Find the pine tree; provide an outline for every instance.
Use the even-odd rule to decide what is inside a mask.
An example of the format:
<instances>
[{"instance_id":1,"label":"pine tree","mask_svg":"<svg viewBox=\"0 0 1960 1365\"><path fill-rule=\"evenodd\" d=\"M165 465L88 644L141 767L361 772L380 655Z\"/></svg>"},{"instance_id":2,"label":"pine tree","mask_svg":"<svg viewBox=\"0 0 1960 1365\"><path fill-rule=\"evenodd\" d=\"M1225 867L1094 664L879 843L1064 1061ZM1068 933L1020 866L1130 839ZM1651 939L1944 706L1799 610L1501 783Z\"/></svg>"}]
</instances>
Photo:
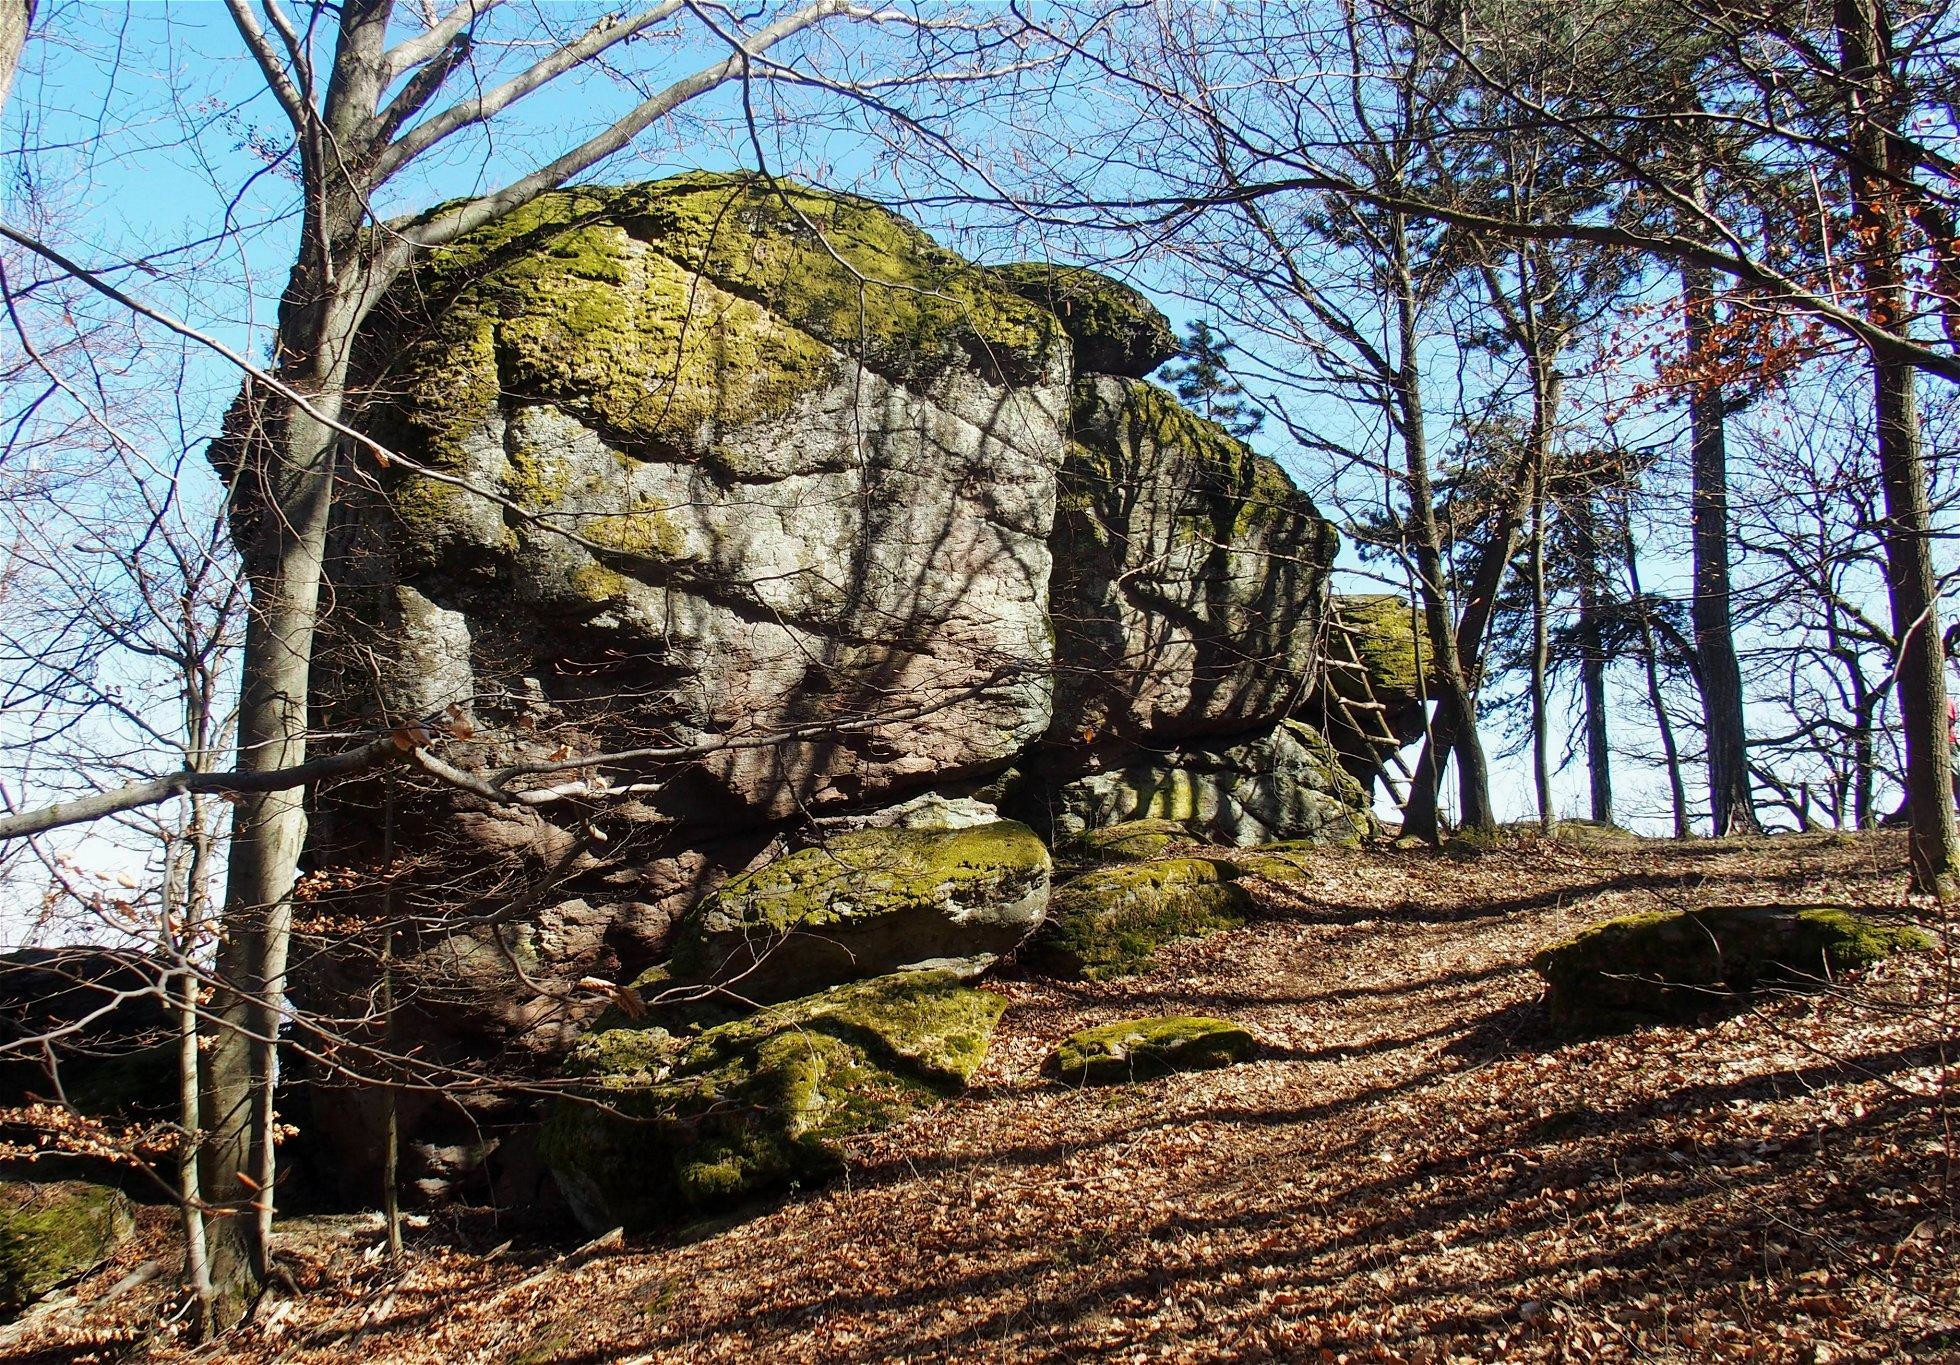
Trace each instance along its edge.
<instances>
[{"instance_id":1,"label":"pine tree","mask_svg":"<svg viewBox=\"0 0 1960 1365\"><path fill-rule=\"evenodd\" d=\"M1200 319L1189 324L1180 362L1169 363L1163 373L1185 405L1223 428L1241 441L1250 439L1263 425L1264 416L1232 375L1227 358L1238 347Z\"/></svg>"}]
</instances>

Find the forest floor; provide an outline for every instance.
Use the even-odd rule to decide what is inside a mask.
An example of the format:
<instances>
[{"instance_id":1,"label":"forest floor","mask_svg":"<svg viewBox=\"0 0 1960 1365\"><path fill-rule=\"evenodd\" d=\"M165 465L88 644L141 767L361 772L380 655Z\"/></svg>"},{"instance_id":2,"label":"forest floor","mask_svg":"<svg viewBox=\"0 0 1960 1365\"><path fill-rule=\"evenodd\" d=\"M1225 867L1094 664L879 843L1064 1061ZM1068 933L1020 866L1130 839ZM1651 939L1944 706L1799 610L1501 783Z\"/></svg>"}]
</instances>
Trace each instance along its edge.
<instances>
[{"instance_id":1,"label":"forest floor","mask_svg":"<svg viewBox=\"0 0 1960 1365\"><path fill-rule=\"evenodd\" d=\"M1952 949L1900 959L1823 996L1774 998L1722 1023L1563 1043L1545 1033L1530 954L1590 921L1635 911L1716 903L1899 904L1904 842L1886 835L1621 845L1526 842L1469 860L1378 849L1328 852L1311 882L1266 893L1264 911L1247 927L1169 949L1153 975L1099 985L1001 981L1012 1003L973 1091L860 1144L845 1182L666 1241L483 1253L427 1228L398 1265L380 1259L375 1219L294 1220L287 1259L304 1292L203 1352L183 1351L154 1329L164 1275L105 1304L105 1291L163 1248L159 1234L124 1251L14 1349L18 1360L130 1359L589 1362L704 1360L1269 1358L1350 1361L1635 1360L1960 1360L1960 1227L1954 1223L1960 1023ZM1262 1061L1099 1091L1045 1081L1039 1065L1060 1036L1090 1024L1162 1013L1216 1013L1249 1024L1269 1045Z\"/></svg>"}]
</instances>

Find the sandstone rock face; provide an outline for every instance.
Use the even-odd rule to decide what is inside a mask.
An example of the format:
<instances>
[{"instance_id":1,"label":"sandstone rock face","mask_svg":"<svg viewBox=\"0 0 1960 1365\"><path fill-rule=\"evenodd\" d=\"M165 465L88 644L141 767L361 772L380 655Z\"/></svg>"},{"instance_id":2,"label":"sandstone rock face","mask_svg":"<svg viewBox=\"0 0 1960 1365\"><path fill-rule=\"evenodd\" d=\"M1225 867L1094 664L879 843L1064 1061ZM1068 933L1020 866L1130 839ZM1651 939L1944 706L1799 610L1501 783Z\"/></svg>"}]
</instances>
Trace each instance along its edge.
<instances>
[{"instance_id":1,"label":"sandstone rock face","mask_svg":"<svg viewBox=\"0 0 1960 1365\"><path fill-rule=\"evenodd\" d=\"M1327 570L1336 549L1336 535L1279 467L1180 406L1167 392L1140 380L1088 375L1075 383L1070 445L1052 541L1056 564L1052 606L1060 656L1054 741L1068 743L1090 737L1160 744L1198 736L1240 733L1284 719L1312 690L1322 652Z\"/></svg>"},{"instance_id":2,"label":"sandstone rock face","mask_svg":"<svg viewBox=\"0 0 1960 1365\"><path fill-rule=\"evenodd\" d=\"M350 479L335 507L332 602L316 674L318 712L348 732L433 716L445 760L477 774L504 772L523 802L495 803L404 774L320 793L309 839L313 866L378 869L394 849L386 893L317 906L324 939L361 917L397 926L343 951L297 955L296 996L324 1014L370 1020L375 963L386 939L398 984L396 1032L426 1064L494 1074L550 1072L630 983L743 981L758 999L797 999L828 985L941 958L982 966L1039 925L1048 900L1047 839L1124 820L1164 817L1199 842L1353 837L1367 828L1364 749L1322 741L1333 530L1282 471L1142 378L1174 351L1170 324L1136 292L1092 272L1040 264L977 268L874 204L777 181L696 173L648 185L558 191L425 261L379 309L363 344L364 422L405 460ZM493 1087L438 1101L405 1091L401 1121L436 1182L484 1167L485 1136L531 1111ZM323 1090L322 1116L345 1154L377 1150L380 1114L353 1092ZM1211 884L1168 898L1224 917L1241 899ZM375 1172L350 1154L341 1169L365 1196Z\"/></svg>"},{"instance_id":3,"label":"sandstone rock face","mask_svg":"<svg viewBox=\"0 0 1960 1365\"><path fill-rule=\"evenodd\" d=\"M411 474L392 488L390 513L363 526L389 565L376 588L388 621L383 701L399 716L463 707L472 726L537 736L508 740L509 757L735 741L691 765L688 783L647 795L649 809L688 822L754 823L842 804L861 805L1000 763L1046 729L1051 713L1047 543L1068 406L1069 346L1052 316L973 270L897 219L856 201L700 176L634 189L549 195L488 236L443 255L416 283L443 305L388 355L375 382L398 399L373 419L409 453L469 487ZM755 743L799 729L817 732L807 742Z\"/></svg>"}]
</instances>

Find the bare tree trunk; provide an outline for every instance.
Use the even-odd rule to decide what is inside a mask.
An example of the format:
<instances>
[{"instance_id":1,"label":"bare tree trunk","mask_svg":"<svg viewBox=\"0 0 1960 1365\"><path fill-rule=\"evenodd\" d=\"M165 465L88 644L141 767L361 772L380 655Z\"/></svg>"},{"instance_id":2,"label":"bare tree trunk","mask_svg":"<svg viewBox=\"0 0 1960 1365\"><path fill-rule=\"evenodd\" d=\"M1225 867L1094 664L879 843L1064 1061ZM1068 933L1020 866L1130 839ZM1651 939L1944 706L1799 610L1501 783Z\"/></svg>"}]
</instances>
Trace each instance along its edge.
<instances>
[{"instance_id":1,"label":"bare tree trunk","mask_svg":"<svg viewBox=\"0 0 1960 1365\"><path fill-rule=\"evenodd\" d=\"M37 0L0 0L0 109L5 106L17 68L19 59L37 7Z\"/></svg>"},{"instance_id":2,"label":"bare tree trunk","mask_svg":"<svg viewBox=\"0 0 1960 1365\"><path fill-rule=\"evenodd\" d=\"M1575 500L1572 517L1577 534L1581 676L1589 781L1589 809L1592 820L1609 825L1614 820L1602 610L1602 582L1599 522L1590 492L1582 492Z\"/></svg>"},{"instance_id":3,"label":"bare tree trunk","mask_svg":"<svg viewBox=\"0 0 1960 1365\"><path fill-rule=\"evenodd\" d=\"M1859 830L1869 830L1877 826L1877 813L1874 800L1875 790L1875 760L1872 715L1875 701L1867 695L1860 677L1854 699L1852 796L1854 824Z\"/></svg>"},{"instance_id":4,"label":"bare tree trunk","mask_svg":"<svg viewBox=\"0 0 1960 1365\"><path fill-rule=\"evenodd\" d=\"M1532 654L1530 676L1530 695L1534 781L1539 830L1548 834L1556 826L1551 781L1547 675L1549 669L1548 610L1545 565L1546 507L1547 472L1542 445L1534 453L1533 465L1532 524L1529 554L1532 594Z\"/></svg>"},{"instance_id":5,"label":"bare tree trunk","mask_svg":"<svg viewBox=\"0 0 1960 1365\"><path fill-rule=\"evenodd\" d=\"M1630 590L1637 605L1648 698L1662 744L1666 773L1670 788L1674 838L1684 840L1692 836L1686 790L1677 743L1661 687L1655 635L1639 576L1636 546L1629 526L1622 526L1623 548Z\"/></svg>"},{"instance_id":6,"label":"bare tree trunk","mask_svg":"<svg viewBox=\"0 0 1960 1365\"><path fill-rule=\"evenodd\" d=\"M1448 585L1428 463L1418 354L1419 338L1415 282L1410 271L1405 226L1398 218L1393 225L1398 278L1397 301L1400 368L1397 386L1398 416L1406 461L1415 558L1441 698L1453 722L1459 780L1460 824L1466 830L1488 833L1496 827L1490 803L1487 764L1477 731L1474 695L1467 682L1449 606ZM1439 830L1411 831L1406 811L1404 829L1435 841Z\"/></svg>"},{"instance_id":7,"label":"bare tree trunk","mask_svg":"<svg viewBox=\"0 0 1960 1365\"><path fill-rule=\"evenodd\" d=\"M1712 837L1761 830L1755 814L1747 755L1742 685L1734 643L1729 545L1724 396L1720 380L1709 376L1718 348L1713 336L1713 273L1700 266L1683 266L1681 273L1686 318L1687 360L1691 375L1690 418L1692 497L1693 597L1691 612L1699 669L1706 739Z\"/></svg>"},{"instance_id":8,"label":"bare tree trunk","mask_svg":"<svg viewBox=\"0 0 1960 1365\"><path fill-rule=\"evenodd\" d=\"M244 797L236 806L214 1011L218 1023L207 1052L206 1116L210 1126L203 1181L209 1199L232 1213L213 1227L212 1272L221 1327L241 1317L271 1268L270 1234L277 1177L274 1108L293 889L306 830L303 790ZM260 399L247 442L264 453L260 498L246 552L253 590L242 665L245 684L239 712L239 767L247 771L281 769L305 760L308 735L308 693L338 438L317 419L280 400ZM340 358L308 389L315 410L331 420L341 411L346 337L334 338Z\"/></svg>"},{"instance_id":9,"label":"bare tree trunk","mask_svg":"<svg viewBox=\"0 0 1960 1365\"><path fill-rule=\"evenodd\" d=\"M385 1047L390 1058L396 1055L396 1009L394 959L396 896L394 886L394 866L397 810L395 781L392 776L387 779L383 836L383 876L388 879L382 907L382 929L384 936L380 955L381 1005ZM391 1084L384 1086L383 1100L384 1110L381 1195L389 1256L399 1259L403 1250L402 1225L399 1196L399 1104L397 1088Z\"/></svg>"},{"instance_id":10,"label":"bare tree trunk","mask_svg":"<svg viewBox=\"0 0 1960 1365\"><path fill-rule=\"evenodd\" d=\"M1943 642L1932 553L1931 511L1912 366L1874 350L1873 369L1878 461L1886 512L1882 530L1894 634L1899 643L1897 687L1906 748L1907 809L1911 819L1911 879L1914 890L1950 899L1960 892L1945 679ZM1864 273L1868 316L1882 326L1904 330L1908 320L1900 203L1890 176L1901 113L1896 104L1890 26L1880 0L1836 0L1835 19L1846 81L1853 146L1859 154L1851 161L1854 220L1867 254Z\"/></svg>"},{"instance_id":11,"label":"bare tree trunk","mask_svg":"<svg viewBox=\"0 0 1960 1365\"><path fill-rule=\"evenodd\" d=\"M1521 463L1511 496L1471 572L1455 633L1459 664L1473 680L1480 671L1489 626L1499 588L1515 554L1528 511L1530 495L1529 467ZM1435 842L1438 828L1436 802L1443 768L1447 766L1456 743L1457 719L1446 694L1440 698L1410 780L1409 797L1404 806L1403 832Z\"/></svg>"}]
</instances>

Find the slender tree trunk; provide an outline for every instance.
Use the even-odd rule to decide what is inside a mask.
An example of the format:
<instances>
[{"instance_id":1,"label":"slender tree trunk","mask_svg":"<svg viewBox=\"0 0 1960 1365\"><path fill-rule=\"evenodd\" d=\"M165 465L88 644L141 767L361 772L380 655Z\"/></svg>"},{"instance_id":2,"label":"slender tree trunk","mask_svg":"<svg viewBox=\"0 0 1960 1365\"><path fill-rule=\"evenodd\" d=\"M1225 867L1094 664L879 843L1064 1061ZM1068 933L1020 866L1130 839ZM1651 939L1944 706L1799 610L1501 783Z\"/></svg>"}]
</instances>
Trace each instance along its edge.
<instances>
[{"instance_id":1,"label":"slender tree trunk","mask_svg":"<svg viewBox=\"0 0 1960 1365\"><path fill-rule=\"evenodd\" d=\"M1470 575L1455 635L1459 666L1465 669L1472 684L1480 672L1489 626L1503 576L1513 561L1528 513L1531 491L1528 463L1520 462L1511 495ZM1436 802L1442 774L1455 747L1457 720L1446 695L1440 698L1410 781L1409 798L1404 807L1403 832L1435 842L1438 829Z\"/></svg>"},{"instance_id":2,"label":"slender tree trunk","mask_svg":"<svg viewBox=\"0 0 1960 1365\"><path fill-rule=\"evenodd\" d=\"M1948 899L1960 892L1960 851L1956 834L1942 634L1933 561L1931 515L1913 368L1887 355L1872 354L1878 462L1886 512L1882 529L1894 634L1899 641L1897 688L1906 748L1907 809L1911 820L1911 879L1914 890ZM1901 206L1889 175L1901 114L1896 105L1890 28L1880 0L1836 0L1835 17L1847 88L1852 142L1859 155L1851 162L1855 223L1867 254L1864 274L1867 312L1881 326L1904 329L1908 316Z\"/></svg>"},{"instance_id":3,"label":"slender tree trunk","mask_svg":"<svg viewBox=\"0 0 1960 1365\"><path fill-rule=\"evenodd\" d=\"M1877 814L1874 802L1875 778L1875 760L1872 716L1874 700L1867 696L1860 678L1854 697L1854 718L1852 742L1852 796L1854 824L1861 831L1877 827Z\"/></svg>"},{"instance_id":4,"label":"slender tree trunk","mask_svg":"<svg viewBox=\"0 0 1960 1365\"><path fill-rule=\"evenodd\" d=\"M1411 274L1404 224L1398 218L1393 225L1398 274L1397 304L1400 371L1397 384L1398 417L1408 473L1410 510L1419 583L1436 666L1442 708L1452 713L1459 780L1460 821L1462 829L1483 833L1494 832L1495 822L1490 803L1487 764L1477 731L1474 695L1467 682L1449 606L1448 585L1428 463L1418 354L1419 336L1415 282ZM1423 835L1433 842L1439 831L1432 828Z\"/></svg>"},{"instance_id":5,"label":"slender tree trunk","mask_svg":"<svg viewBox=\"0 0 1960 1365\"><path fill-rule=\"evenodd\" d=\"M1532 655L1530 677L1530 694L1534 782L1539 829L1548 834L1555 826L1551 777L1547 677L1549 668L1548 609L1545 566L1546 506L1547 471L1541 446L1534 456L1531 535L1529 557L1532 592Z\"/></svg>"},{"instance_id":6,"label":"slender tree trunk","mask_svg":"<svg viewBox=\"0 0 1960 1365\"><path fill-rule=\"evenodd\" d=\"M1686 265L1681 270L1691 388L1690 405L1692 501L1693 600L1691 614L1698 658L1706 740L1712 837L1759 830L1747 761L1743 693L1733 635L1729 542L1724 397L1720 380L1711 376L1718 348L1713 336L1713 280L1709 269Z\"/></svg>"},{"instance_id":7,"label":"slender tree trunk","mask_svg":"<svg viewBox=\"0 0 1960 1365\"><path fill-rule=\"evenodd\" d=\"M277 1177L274 1107L294 885L306 830L303 790L287 791L240 799L235 811L214 1010L217 1024L207 1049L205 1191L229 1215L212 1226L211 1268L221 1327L243 1316L271 1268L270 1236ZM238 724L239 767L249 771L275 770L305 761L308 735L308 693L338 439L328 427L287 403L265 398L254 415L263 428L246 437L247 447L262 452L260 506L245 550L253 594L241 667L244 681ZM345 336L330 338L337 356L306 387L312 406L327 418L338 418L346 375Z\"/></svg>"},{"instance_id":8,"label":"slender tree trunk","mask_svg":"<svg viewBox=\"0 0 1960 1365\"><path fill-rule=\"evenodd\" d=\"M196 847L187 888L186 912L179 936L181 970L175 975L173 997L178 1029L178 1101L183 1140L178 1159L178 1186L185 1243L185 1276L194 1307L196 1332L200 1340L209 1338L214 1328L214 1299L203 1192L199 1176L199 1139L202 1126L198 1008L201 983L191 958L205 923L204 886L211 841L200 810L194 817Z\"/></svg>"},{"instance_id":9,"label":"slender tree trunk","mask_svg":"<svg viewBox=\"0 0 1960 1365\"><path fill-rule=\"evenodd\" d=\"M396 824L396 785L392 775L386 779L387 792L384 809L382 873L388 880L382 908L382 929L384 936L380 954L381 1004L386 1052L391 1059L396 1055L396 1009L394 955L396 898L394 880ZM399 1104L397 1088L391 1084L384 1087L383 1100L384 1110L381 1196L389 1255L398 1259L403 1251L402 1225L399 1196Z\"/></svg>"},{"instance_id":10,"label":"slender tree trunk","mask_svg":"<svg viewBox=\"0 0 1960 1365\"><path fill-rule=\"evenodd\" d=\"M1661 740L1666 771L1670 789L1674 839L1685 840L1691 836L1687 796L1678 747L1661 686L1656 639L1639 575L1637 551L1630 526L1623 524L1621 529L1623 550L1631 593L1637 606L1637 619L1640 627L1647 694Z\"/></svg>"},{"instance_id":11,"label":"slender tree trunk","mask_svg":"<svg viewBox=\"0 0 1960 1365\"><path fill-rule=\"evenodd\" d=\"M1602 552L1599 540L1599 523L1590 492L1575 497L1572 513L1577 536L1579 607L1579 634L1581 646L1581 687L1584 710L1591 819L1606 825L1614 821L1604 645Z\"/></svg>"}]
</instances>

